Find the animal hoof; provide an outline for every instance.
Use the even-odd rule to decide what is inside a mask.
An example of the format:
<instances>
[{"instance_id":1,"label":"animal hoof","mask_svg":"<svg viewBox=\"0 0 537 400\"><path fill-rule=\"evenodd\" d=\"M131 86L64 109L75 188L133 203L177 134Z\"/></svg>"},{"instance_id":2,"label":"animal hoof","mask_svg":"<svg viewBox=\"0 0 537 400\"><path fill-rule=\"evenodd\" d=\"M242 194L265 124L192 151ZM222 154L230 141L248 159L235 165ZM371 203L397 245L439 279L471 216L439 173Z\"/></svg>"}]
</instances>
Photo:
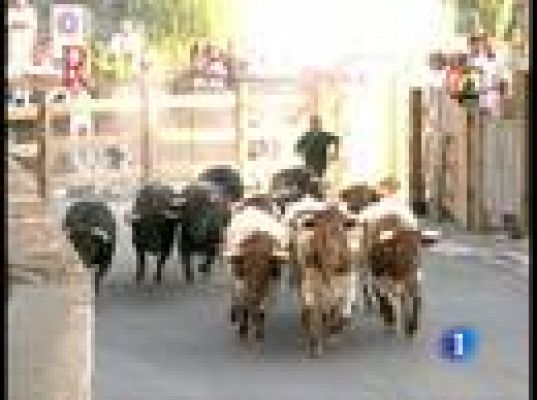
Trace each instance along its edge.
<instances>
[{"instance_id":1,"label":"animal hoof","mask_svg":"<svg viewBox=\"0 0 537 400\"><path fill-rule=\"evenodd\" d=\"M308 351L307 356L309 359L316 359L320 357L321 356L321 352L317 349L313 348L314 349L310 348Z\"/></svg>"},{"instance_id":2,"label":"animal hoof","mask_svg":"<svg viewBox=\"0 0 537 400\"><path fill-rule=\"evenodd\" d=\"M318 358L322 355L322 347L319 343L311 342L311 340L308 344L308 349L307 353L308 357L309 358L313 359Z\"/></svg>"},{"instance_id":3,"label":"animal hoof","mask_svg":"<svg viewBox=\"0 0 537 400\"><path fill-rule=\"evenodd\" d=\"M415 336L417 334L418 328L416 325L409 325L405 327L405 335L410 338Z\"/></svg>"},{"instance_id":4,"label":"animal hoof","mask_svg":"<svg viewBox=\"0 0 537 400\"><path fill-rule=\"evenodd\" d=\"M244 340L245 339L247 339L248 333L248 328L247 326L241 325L239 328L239 337Z\"/></svg>"},{"instance_id":5,"label":"animal hoof","mask_svg":"<svg viewBox=\"0 0 537 400\"><path fill-rule=\"evenodd\" d=\"M405 332L405 338L406 338L410 340L414 339L416 337L416 333L418 332L407 332L409 331Z\"/></svg>"},{"instance_id":6,"label":"animal hoof","mask_svg":"<svg viewBox=\"0 0 537 400\"><path fill-rule=\"evenodd\" d=\"M261 343L262 342L255 340L257 341L255 341L249 345L251 351L254 358L254 360L259 358L263 353L263 347Z\"/></svg>"},{"instance_id":7,"label":"animal hoof","mask_svg":"<svg viewBox=\"0 0 537 400\"><path fill-rule=\"evenodd\" d=\"M238 322L238 318L237 311L235 308L232 308L230 312L230 320L232 324L234 324Z\"/></svg>"},{"instance_id":8,"label":"animal hoof","mask_svg":"<svg viewBox=\"0 0 537 400\"><path fill-rule=\"evenodd\" d=\"M389 328L393 328L395 325L395 319L394 319L390 317L384 316L384 323L385 327Z\"/></svg>"}]
</instances>

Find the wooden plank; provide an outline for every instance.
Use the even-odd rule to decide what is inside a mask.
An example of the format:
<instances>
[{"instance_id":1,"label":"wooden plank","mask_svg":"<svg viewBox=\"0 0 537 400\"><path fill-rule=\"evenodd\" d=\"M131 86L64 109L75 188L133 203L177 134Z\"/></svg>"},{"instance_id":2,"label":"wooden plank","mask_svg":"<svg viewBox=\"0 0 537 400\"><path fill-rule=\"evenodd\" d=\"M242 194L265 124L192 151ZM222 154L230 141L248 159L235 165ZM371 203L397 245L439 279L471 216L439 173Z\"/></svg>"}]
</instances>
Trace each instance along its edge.
<instances>
[{"instance_id":1,"label":"wooden plank","mask_svg":"<svg viewBox=\"0 0 537 400\"><path fill-rule=\"evenodd\" d=\"M161 95L156 99L158 107L175 108L209 108L213 109L230 108L235 108L235 95L230 92L225 93L213 94L172 95Z\"/></svg>"},{"instance_id":2,"label":"wooden plank","mask_svg":"<svg viewBox=\"0 0 537 400\"><path fill-rule=\"evenodd\" d=\"M25 107L19 107L8 105L8 121L27 120L33 120L37 121L39 117L39 107L36 105L28 105Z\"/></svg>"},{"instance_id":3,"label":"wooden plank","mask_svg":"<svg viewBox=\"0 0 537 400\"><path fill-rule=\"evenodd\" d=\"M421 215L425 215L425 189L422 165L422 91L418 88L412 88L410 95L410 133L410 172L410 195L411 203L416 214Z\"/></svg>"}]
</instances>

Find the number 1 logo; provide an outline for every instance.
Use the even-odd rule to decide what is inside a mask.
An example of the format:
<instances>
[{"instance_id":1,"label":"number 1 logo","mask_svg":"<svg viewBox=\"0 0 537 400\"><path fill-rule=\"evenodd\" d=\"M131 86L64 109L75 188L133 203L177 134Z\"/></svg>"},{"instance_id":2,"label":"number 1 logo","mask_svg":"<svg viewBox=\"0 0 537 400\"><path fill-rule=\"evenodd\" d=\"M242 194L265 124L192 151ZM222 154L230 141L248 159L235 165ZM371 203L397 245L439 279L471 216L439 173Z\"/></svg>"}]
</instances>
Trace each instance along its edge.
<instances>
[{"instance_id":1,"label":"number 1 logo","mask_svg":"<svg viewBox=\"0 0 537 400\"><path fill-rule=\"evenodd\" d=\"M455 327L443 331L439 339L439 353L441 358L447 361L454 362L463 362L470 361L475 355L477 350L478 340L477 330L469 327Z\"/></svg>"},{"instance_id":2,"label":"number 1 logo","mask_svg":"<svg viewBox=\"0 0 537 400\"><path fill-rule=\"evenodd\" d=\"M461 357L463 356L463 333L456 333L454 334L455 346L455 355Z\"/></svg>"}]
</instances>

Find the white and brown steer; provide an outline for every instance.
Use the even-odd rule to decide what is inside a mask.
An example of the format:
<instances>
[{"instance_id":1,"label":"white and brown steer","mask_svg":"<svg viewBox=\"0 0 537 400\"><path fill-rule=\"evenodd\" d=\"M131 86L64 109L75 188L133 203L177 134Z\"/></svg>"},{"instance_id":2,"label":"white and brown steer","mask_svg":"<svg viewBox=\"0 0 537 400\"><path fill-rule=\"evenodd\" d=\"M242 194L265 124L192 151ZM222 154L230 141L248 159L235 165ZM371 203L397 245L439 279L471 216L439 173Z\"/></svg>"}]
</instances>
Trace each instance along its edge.
<instances>
[{"instance_id":1,"label":"white and brown steer","mask_svg":"<svg viewBox=\"0 0 537 400\"><path fill-rule=\"evenodd\" d=\"M420 258L420 248L436 242L435 238L409 224L407 219L395 213L387 213L383 216L378 216L366 226L365 242L366 256L365 261L368 274L365 280L367 295L370 301L374 300L378 305L378 310L382 316L386 326L393 327L409 336L414 335L418 329L421 309L421 286L422 274Z\"/></svg>"},{"instance_id":2,"label":"white and brown steer","mask_svg":"<svg viewBox=\"0 0 537 400\"><path fill-rule=\"evenodd\" d=\"M288 260L287 244L288 246L287 232L284 226L277 221L276 216L272 214L270 204L265 196L256 196L240 203L234 210L234 214L227 230L224 255L228 259L233 285L231 312L231 320L233 324L238 325L240 337L247 338L251 347L257 351L261 351L261 343L264 338L264 328L265 312L268 306L267 301L270 294L271 282L279 277L281 265Z\"/></svg>"},{"instance_id":3,"label":"white and brown steer","mask_svg":"<svg viewBox=\"0 0 537 400\"><path fill-rule=\"evenodd\" d=\"M345 311L348 305L349 295L351 291L352 257L352 249L348 241L349 231L356 229L356 220L337 205L326 204L325 208L309 211L298 218L295 231L291 240L298 277L298 288L300 293L302 326L306 335L308 355L315 357L321 355L326 339L332 334L341 331L346 322Z\"/></svg>"}]
</instances>

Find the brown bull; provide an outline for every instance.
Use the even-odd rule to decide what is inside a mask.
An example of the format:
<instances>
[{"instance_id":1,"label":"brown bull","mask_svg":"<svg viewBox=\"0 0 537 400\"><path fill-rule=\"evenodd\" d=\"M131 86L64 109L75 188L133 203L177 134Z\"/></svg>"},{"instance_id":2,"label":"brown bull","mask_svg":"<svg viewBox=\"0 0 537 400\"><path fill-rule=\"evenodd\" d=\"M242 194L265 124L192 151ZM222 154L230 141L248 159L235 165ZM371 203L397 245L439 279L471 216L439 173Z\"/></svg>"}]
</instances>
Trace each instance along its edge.
<instances>
[{"instance_id":1,"label":"brown bull","mask_svg":"<svg viewBox=\"0 0 537 400\"><path fill-rule=\"evenodd\" d=\"M387 326L392 326L397 322L401 323L406 334L410 335L414 334L418 327L421 298L419 292L419 277L418 257L419 233L410 231L396 231L391 237L374 244L370 256L371 268L374 280L378 283L375 294L379 300L380 311Z\"/></svg>"},{"instance_id":2,"label":"brown bull","mask_svg":"<svg viewBox=\"0 0 537 400\"><path fill-rule=\"evenodd\" d=\"M351 267L351 251L348 244L347 231L355 226L355 221L335 207L330 207L324 210L312 212L300 222L295 238L294 249L296 257L302 306L301 318L304 331L307 337L308 355L315 357L321 355L326 340L330 334L340 331L344 327L343 309L346 299Z\"/></svg>"},{"instance_id":3,"label":"brown bull","mask_svg":"<svg viewBox=\"0 0 537 400\"><path fill-rule=\"evenodd\" d=\"M285 259L285 255L278 249L276 241L269 235L263 232L254 232L241 242L238 254L230 256L231 271L235 282L235 287L231 309L231 322L239 325L239 333L242 338L248 338L250 346L260 351L260 344L264 338L264 326L266 302L269 292L272 278L278 277L281 264Z\"/></svg>"},{"instance_id":4,"label":"brown bull","mask_svg":"<svg viewBox=\"0 0 537 400\"><path fill-rule=\"evenodd\" d=\"M378 300L380 311L386 325L391 327L397 324L399 329L409 335L414 335L418 328L421 306L421 295L420 290L421 272L419 254L420 246L434 243L436 241L424 235L420 231L409 228L395 215L386 215L368 227L367 240L367 260L372 286L370 295Z\"/></svg>"}]
</instances>

